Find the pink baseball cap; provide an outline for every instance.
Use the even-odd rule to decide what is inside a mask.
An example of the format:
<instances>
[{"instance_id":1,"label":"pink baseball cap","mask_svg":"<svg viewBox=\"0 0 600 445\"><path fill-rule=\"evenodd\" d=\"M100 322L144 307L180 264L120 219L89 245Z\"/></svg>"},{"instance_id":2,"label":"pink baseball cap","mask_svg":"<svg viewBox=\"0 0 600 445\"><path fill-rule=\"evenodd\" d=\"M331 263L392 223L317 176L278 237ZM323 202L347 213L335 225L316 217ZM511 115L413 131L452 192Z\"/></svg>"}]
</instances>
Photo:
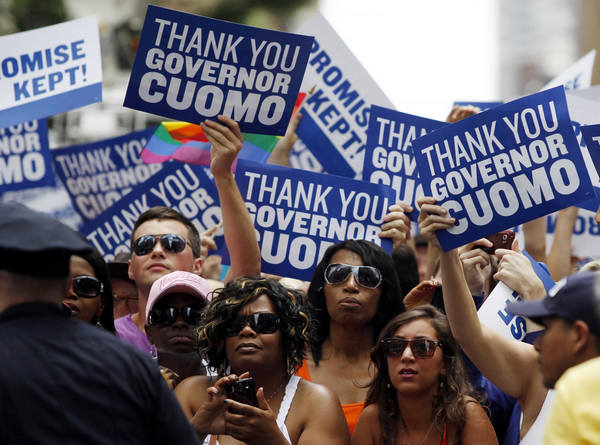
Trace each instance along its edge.
<instances>
[{"instance_id":1,"label":"pink baseball cap","mask_svg":"<svg viewBox=\"0 0 600 445\"><path fill-rule=\"evenodd\" d=\"M206 303L210 302L210 298L211 287L205 279L198 275L189 272L181 271L175 271L164 276L154 282L151 288L146 308L146 320L148 320L149 313L157 302L162 298L168 295L178 293L188 294L196 297Z\"/></svg>"}]
</instances>

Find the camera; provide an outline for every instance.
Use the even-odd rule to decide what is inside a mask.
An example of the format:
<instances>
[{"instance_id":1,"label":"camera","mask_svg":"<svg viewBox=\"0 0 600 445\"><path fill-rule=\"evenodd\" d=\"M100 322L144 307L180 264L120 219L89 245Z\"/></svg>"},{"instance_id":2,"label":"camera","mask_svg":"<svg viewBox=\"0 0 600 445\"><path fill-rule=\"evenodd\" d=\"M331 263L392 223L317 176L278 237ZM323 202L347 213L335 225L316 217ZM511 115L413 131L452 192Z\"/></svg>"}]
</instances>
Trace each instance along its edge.
<instances>
[{"instance_id":1,"label":"camera","mask_svg":"<svg viewBox=\"0 0 600 445\"><path fill-rule=\"evenodd\" d=\"M240 403L254 406L258 406L258 401L256 395L256 386L253 378L250 377L237 380L228 384L226 390L227 397Z\"/></svg>"}]
</instances>

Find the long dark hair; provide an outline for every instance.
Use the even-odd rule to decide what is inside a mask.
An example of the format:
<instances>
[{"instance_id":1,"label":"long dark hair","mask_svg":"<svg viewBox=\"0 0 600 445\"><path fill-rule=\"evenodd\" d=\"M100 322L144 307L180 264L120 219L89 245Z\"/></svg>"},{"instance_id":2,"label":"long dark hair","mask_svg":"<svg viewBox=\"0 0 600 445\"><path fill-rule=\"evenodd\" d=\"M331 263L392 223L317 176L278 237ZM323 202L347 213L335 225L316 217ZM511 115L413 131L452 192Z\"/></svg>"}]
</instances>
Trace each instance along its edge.
<instances>
[{"instance_id":1,"label":"long dark hair","mask_svg":"<svg viewBox=\"0 0 600 445\"><path fill-rule=\"evenodd\" d=\"M399 315L392 319L382 330L378 341L371 353L371 358L376 370L375 376L370 384L365 405L378 404L380 427L383 445L395 445L398 433L397 424L403 423L397 400L397 394L393 386L389 388L390 380L386 357L382 353L381 340L392 336L400 327L418 319L426 319L435 330L441 345L446 374L440 375L440 388L433 401L433 415L437 425L447 425L449 431L454 430L459 436L465 423L465 407L468 397L475 397L473 389L468 379L465 367L459 352L459 348L452 335L446 316L432 305L423 305Z\"/></svg>"},{"instance_id":2,"label":"long dark hair","mask_svg":"<svg viewBox=\"0 0 600 445\"><path fill-rule=\"evenodd\" d=\"M95 248L92 248L89 252L83 253L78 255L87 261L93 269L95 276L103 285L103 290L101 294L101 300L103 305L103 309L101 313L96 319L91 322L98 323L106 330L115 334L113 307L113 295L109 271L106 263L103 258Z\"/></svg>"},{"instance_id":3,"label":"long dark hair","mask_svg":"<svg viewBox=\"0 0 600 445\"><path fill-rule=\"evenodd\" d=\"M314 362L318 365L322 352L321 348L322 344L329 335L330 316L327 311L324 293L325 284L324 273L334 254L341 250L348 250L359 255L365 265L377 268L382 273L381 294L377 311L373 321L374 342L377 338L380 331L391 318L405 310L403 303L404 296L402 293L392 258L386 251L372 242L361 240L347 240L329 247L325 252L322 259L316 267L307 294L311 321L314 325L313 334L310 341L310 348Z\"/></svg>"},{"instance_id":4,"label":"long dark hair","mask_svg":"<svg viewBox=\"0 0 600 445\"><path fill-rule=\"evenodd\" d=\"M226 353L225 342L227 326L237 315L243 306L255 300L262 295L266 295L275 307L275 311L281 321L280 326L286 370L290 376L301 366L308 331L309 319L302 306L302 295L281 285L273 280L262 278L240 277L229 282L225 287L214 291L212 299L206 308L201 326L198 331L198 341L200 353L207 357L210 367L217 370L220 376L224 374L229 364Z\"/></svg>"}]
</instances>

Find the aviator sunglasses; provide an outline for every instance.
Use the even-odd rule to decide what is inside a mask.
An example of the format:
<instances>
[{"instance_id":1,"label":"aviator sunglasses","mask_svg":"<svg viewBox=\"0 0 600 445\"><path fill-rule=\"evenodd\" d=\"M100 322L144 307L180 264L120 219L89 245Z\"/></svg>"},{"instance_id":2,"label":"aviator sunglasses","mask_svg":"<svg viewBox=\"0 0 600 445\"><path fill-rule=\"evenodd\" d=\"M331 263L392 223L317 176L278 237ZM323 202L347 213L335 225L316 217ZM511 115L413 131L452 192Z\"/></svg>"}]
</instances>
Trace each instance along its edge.
<instances>
[{"instance_id":1,"label":"aviator sunglasses","mask_svg":"<svg viewBox=\"0 0 600 445\"><path fill-rule=\"evenodd\" d=\"M152 252L156 244L159 239L162 246L167 252L174 253L181 253L189 243L183 236L176 234L161 234L159 235L144 235L136 239L133 244L133 252L138 256L143 256Z\"/></svg>"},{"instance_id":2,"label":"aviator sunglasses","mask_svg":"<svg viewBox=\"0 0 600 445\"><path fill-rule=\"evenodd\" d=\"M381 272L377 268L370 266L355 266L339 263L332 263L327 266L324 275L325 281L329 284L336 284L345 282L351 273L353 274L355 279L359 285L367 288L374 289L380 285L382 280Z\"/></svg>"},{"instance_id":3,"label":"aviator sunglasses","mask_svg":"<svg viewBox=\"0 0 600 445\"><path fill-rule=\"evenodd\" d=\"M97 278L89 276L77 276L71 280L73 292L80 298L94 298L98 296L102 293L103 289L103 285Z\"/></svg>"},{"instance_id":4,"label":"aviator sunglasses","mask_svg":"<svg viewBox=\"0 0 600 445\"><path fill-rule=\"evenodd\" d=\"M276 332L280 325L280 320L276 313L257 313L244 316L239 316L232 320L227 327L225 332L227 336L232 337L238 335L246 325L249 325L252 330L259 334L270 334Z\"/></svg>"},{"instance_id":5,"label":"aviator sunglasses","mask_svg":"<svg viewBox=\"0 0 600 445\"><path fill-rule=\"evenodd\" d=\"M200 324L202 313L202 309L196 305L194 306L189 306L179 307L181 308L174 307L158 308L154 308L149 312L148 321L149 325L166 327L174 324L180 314L181 314L185 323L196 326Z\"/></svg>"},{"instance_id":6,"label":"aviator sunglasses","mask_svg":"<svg viewBox=\"0 0 600 445\"><path fill-rule=\"evenodd\" d=\"M383 355L387 357L398 357L402 355L408 345L410 346L413 356L421 358L429 358L434 355L436 347L441 347L442 343L436 340L424 339L406 340L398 338L388 338L381 340L381 347Z\"/></svg>"}]
</instances>

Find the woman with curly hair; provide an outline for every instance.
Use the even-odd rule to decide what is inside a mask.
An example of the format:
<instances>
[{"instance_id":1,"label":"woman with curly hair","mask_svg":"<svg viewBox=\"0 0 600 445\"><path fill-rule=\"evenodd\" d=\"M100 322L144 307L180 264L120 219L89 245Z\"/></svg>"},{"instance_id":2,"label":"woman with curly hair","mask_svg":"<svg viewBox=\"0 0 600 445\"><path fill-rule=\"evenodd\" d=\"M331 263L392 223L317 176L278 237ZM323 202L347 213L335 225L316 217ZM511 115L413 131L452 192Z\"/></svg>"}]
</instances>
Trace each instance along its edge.
<instances>
[{"instance_id":1,"label":"woman with curly hair","mask_svg":"<svg viewBox=\"0 0 600 445\"><path fill-rule=\"evenodd\" d=\"M351 435L363 408L367 391L366 386L373 376L370 367L370 352L382 329L390 319L404 310L402 293L391 256L382 248L371 242L360 240L346 240L328 248L316 268L308 290L308 299L314 331L309 345L306 360L297 375L330 388L339 397Z\"/></svg>"},{"instance_id":2,"label":"woman with curly hair","mask_svg":"<svg viewBox=\"0 0 600 445\"><path fill-rule=\"evenodd\" d=\"M206 444L246 443L251 444L305 444L310 443L349 444L349 437L338 401L335 395L322 386L305 381L293 375L301 363L309 321L301 306L301 295L282 286L272 280L241 277L230 282L223 288L216 291L206 310L202 326L199 330L199 351L207 358L209 366L217 371L217 377L197 376L188 378L177 386L175 393L183 409L200 438ZM251 400L237 401L226 394L235 384L245 377L252 377L258 390L248 395Z\"/></svg>"},{"instance_id":3,"label":"woman with curly hair","mask_svg":"<svg viewBox=\"0 0 600 445\"><path fill-rule=\"evenodd\" d=\"M431 305L424 305L403 313L390 321L382 331L378 342L371 354L376 373L370 385L365 408L361 415L352 439L352 445L390 445L419 444L424 445L475 444L480 445L497 444L497 440L492 426L484 410L473 397L473 390L468 380L463 362L445 316Z\"/></svg>"}]
</instances>

